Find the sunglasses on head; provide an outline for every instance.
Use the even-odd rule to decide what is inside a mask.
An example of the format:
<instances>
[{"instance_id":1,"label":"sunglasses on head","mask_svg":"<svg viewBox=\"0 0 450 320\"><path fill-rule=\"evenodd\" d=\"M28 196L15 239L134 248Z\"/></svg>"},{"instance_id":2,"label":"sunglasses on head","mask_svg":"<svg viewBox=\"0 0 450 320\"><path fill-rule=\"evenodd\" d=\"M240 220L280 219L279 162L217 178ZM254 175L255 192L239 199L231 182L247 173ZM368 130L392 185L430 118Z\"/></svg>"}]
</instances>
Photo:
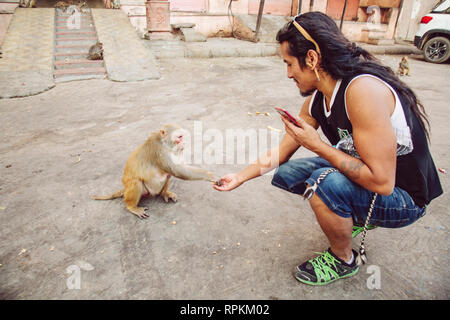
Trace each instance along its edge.
<instances>
[{"instance_id":1,"label":"sunglasses on head","mask_svg":"<svg viewBox=\"0 0 450 320\"><path fill-rule=\"evenodd\" d=\"M296 20L297 17L301 16L301 14L299 14L293 18L292 21L293 24L296 28L305 38L306 39L314 44L317 52L320 56L321 54L319 47L317 43L309 34Z\"/></svg>"}]
</instances>

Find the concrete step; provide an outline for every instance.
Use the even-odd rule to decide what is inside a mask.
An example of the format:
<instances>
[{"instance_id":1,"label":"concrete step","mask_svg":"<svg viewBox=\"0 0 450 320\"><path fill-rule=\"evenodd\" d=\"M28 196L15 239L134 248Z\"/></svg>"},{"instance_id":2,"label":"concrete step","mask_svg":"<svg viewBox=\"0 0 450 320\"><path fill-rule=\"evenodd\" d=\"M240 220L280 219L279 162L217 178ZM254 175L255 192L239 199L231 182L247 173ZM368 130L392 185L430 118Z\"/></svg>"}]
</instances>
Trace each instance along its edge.
<instances>
[{"instance_id":1,"label":"concrete step","mask_svg":"<svg viewBox=\"0 0 450 320\"><path fill-rule=\"evenodd\" d=\"M71 24L75 22L71 19L65 19L57 18L56 17L55 22L57 25L62 24L67 24L68 21ZM88 24L93 24L93 19L91 18L82 18L78 21L81 23Z\"/></svg>"},{"instance_id":2,"label":"concrete step","mask_svg":"<svg viewBox=\"0 0 450 320\"><path fill-rule=\"evenodd\" d=\"M86 28L94 27L94 23L93 20L81 20L78 22L69 21L63 20L58 20L56 21L55 22L55 26L58 27L63 27L65 26L73 29ZM79 25L75 25L75 23L79 23Z\"/></svg>"},{"instance_id":3,"label":"concrete step","mask_svg":"<svg viewBox=\"0 0 450 320\"><path fill-rule=\"evenodd\" d=\"M106 71L104 67L91 67L87 68L80 68L64 69L54 70L53 74L55 79L67 76L72 76L93 75L104 75Z\"/></svg>"},{"instance_id":4,"label":"concrete step","mask_svg":"<svg viewBox=\"0 0 450 320\"><path fill-rule=\"evenodd\" d=\"M69 22L65 22L61 21L62 22L56 22L55 25L57 28L64 27L65 27L70 30L74 30L85 29L94 28L94 23L90 21L82 21L78 24L77 25L74 23Z\"/></svg>"},{"instance_id":5,"label":"concrete step","mask_svg":"<svg viewBox=\"0 0 450 320\"><path fill-rule=\"evenodd\" d=\"M69 75L57 78L54 79L55 83L59 83L73 81L87 80L94 79L104 79L106 78L106 74L98 75L92 74L89 74L85 75Z\"/></svg>"},{"instance_id":6,"label":"concrete step","mask_svg":"<svg viewBox=\"0 0 450 320\"><path fill-rule=\"evenodd\" d=\"M84 29L95 29L94 24L91 22L83 22L78 25L76 25L69 23L60 22L60 23L55 24L57 30L60 31L60 29L64 29L70 31L78 31Z\"/></svg>"},{"instance_id":7,"label":"concrete step","mask_svg":"<svg viewBox=\"0 0 450 320\"><path fill-rule=\"evenodd\" d=\"M69 16L67 15L68 16L63 16L57 15L56 18L56 20L65 20L65 21L69 19L75 19L76 17ZM86 15L81 15L79 18L82 20L92 20L92 18L91 14L84 14Z\"/></svg>"},{"instance_id":8,"label":"concrete step","mask_svg":"<svg viewBox=\"0 0 450 320\"><path fill-rule=\"evenodd\" d=\"M81 37L77 38L73 37L74 38L56 38L56 44L59 45L92 45L96 43L97 42L97 38L95 37Z\"/></svg>"},{"instance_id":9,"label":"concrete step","mask_svg":"<svg viewBox=\"0 0 450 320\"><path fill-rule=\"evenodd\" d=\"M393 45L395 44L395 40L389 39L369 39L367 42L367 43L377 45Z\"/></svg>"},{"instance_id":10,"label":"concrete step","mask_svg":"<svg viewBox=\"0 0 450 320\"><path fill-rule=\"evenodd\" d=\"M72 44L68 45L64 44L65 45L56 45L55 48L56 53L67 53L82 52L86 52L86 55L89 51L89 48L92 46L88 44L82 44L78 45Z\"/></svg>"},{"instance_id":11,"label":"concrete step","mask_svg":"<svg viewBox=\"0 0 450 320\"><path fill-rule=\"evenodd\" d=\"M79 32L94 31L95 29L93 25L91 26L89 25L81 27L83 28L71 29L66 26L67 25L62 25L60 26L56 26L56 31L59 32Z\"/></svg>"},{"instance_id":12,"label":"concrete step","mask_svg":"<svg viewBox=\"0 0 450 320\"><path fill-rule=\"evenodd\" d=\"M96 36L96 32L94 30L86 31L81 31L75 30L71 31L65 30L63 31L58 31L57 30L56 35L58 39L58 36L70 37L85 36Z\"/></svg>"},{"instance_id":13,"label":"concrete step","mask_svg":"<svg viewBox=\"0 0 450 320\"><path fill-rule=\"evenodd\" d=\"M67 18L72 16L74 14L64 13L57 13L56 16L59 17ZM88 13L84 12L80 12L80 16L85 17L91 17L91 13L89 11Z\"/></svg>"},{"instance_id":14,"label":"concrete step","mask_svg":"<svg viewBox=\"0 0 450 320\"><path fill-rule=\"evenodd\" d=\"M206 42L206 37L202 34L198 32L197 32L192 28L180 28L180 29L182 36L182 40L186 42Z\"/></svg>"},{"instance_id":15,"label":"concrete step","mask_svg":"<svg viewBox=\"0 0 450 320\"><path fill-rule=\"evenodd\" d=\"M78 40L70 40L72 39L62 41L58 39L56 39L56 48L62 48L59 46L63 46L65 45L70 46L75 45L73 46L82 45L88 46L88 51L89 49L89 47L93 45L97 42L97 38L87 39L78 38L80 39ZM61 51L56 51L59 52Z\"/></svg>"},{"instance_id":16,"label":"concrete step","mask_svg":"<svg viewBox=\"0 0 450 320\"><path fill-rule=\"evenodd\" d=\"M386 38L385 37L386 33L383 31L369 31L368 34L368 39L377 40Z\"/></svg>"},{"instance_id":17,"label":"concrete step","mask_svg":"<svg viewBox=\"0 0 450 320\"><path fill-rule=\"evenodd\" d=\"M103 60L99 60L79 59L69 59L65 60L59 60L55 61L54 66L55 66L55 70L66 69L77 69L86 68L103 67L104 65Z\"/></svg>"},{"instance_id":18,"label":"concrete step","mask_svg":"<svg viewBox=\"0 0 450 320\"><path fill-rule=\"evenodd\" d=\"M75 24L76 21L69 20L65 19L56 19L55 22L56 26L67 25L71 25ZM89 25L94 23L92 19L80 19L79 23L82 25Z\"/></svg>"},{"instance_id":19,"label":"concrete step","mask_svg":"<svg viewBox=\"0 0 450 320\"><path fill-rule=\"evenodd\" d=\"M90 26L83 26L79 28L70 29L65 26L63 27L57 27L56 32L58 33L63 32L68 34L79 33L92 32L96 32L95 28Z\"/></svg>"},{"instance_id":20,"label":"concrete step","mask_svg":"<svg viewBox=\"0 0 450 320\"><path fill-rule=\"evenodd\" d=\"M59 52L55 53L55 61L68 60L75 60L86 59L88 55L88 51L80 51L76 52L72 52L70 53L64 52Z\"/></svg>"},{"instance_id":21,"label":"concrete step","mask_svg":"<svg viewBox=\"0 0 450 320\"><path fill-rule=\"evenodd\" d=\"M73 36L75 37L68 37L64 36L62 37L56 37L55 41L56 40L58 42L77 41L96 41L97 39L97 37L83 37L77 36L79 37Z\"/></svg>"},{"instance_id":22,"label":"concrete step","mask_svg":"<svg viewBox=\"0 0 450 320\"><path fill-rule=\"evenodd\" d=\"M75 30L73 23L65 21L59 21L54 23L57 28L64 27L65 27L74 28L70 30ZM80 25L79 28L92 28L94 27L94 23L91 21L80 21Z\"/></svg>"}]
</instances>

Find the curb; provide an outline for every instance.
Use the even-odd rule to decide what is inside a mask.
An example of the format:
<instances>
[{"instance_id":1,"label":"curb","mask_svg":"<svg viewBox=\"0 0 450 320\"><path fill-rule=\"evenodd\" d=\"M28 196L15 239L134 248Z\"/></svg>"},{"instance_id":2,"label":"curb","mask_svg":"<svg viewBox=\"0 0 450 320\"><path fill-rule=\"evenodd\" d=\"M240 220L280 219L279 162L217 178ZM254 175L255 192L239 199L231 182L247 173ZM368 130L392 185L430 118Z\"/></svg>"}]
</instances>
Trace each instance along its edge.
<instances>
[{"instance_id":1,"label":"curb","mask_svg":"<svg viewBox=\"0 0 450 320\"><path fill-rule=\"evenodd\" d=\"M406 44L382 45L373 45L362 43L357 45L364 49L373 54L382 54L403 55L418 54L422 54L422 51L416 48L415 46Z\"/></svg>"},{"instance_id":2,"label":"curb","mask_svg":"<svg viewBox=\"0 0 450 320\"><path fill-rule=\"evenodd\" d=\"M238 40L233 38L210 38L205 42L187 42L175 40L166 41L144 40L146 45L153 53L155 57L159 59L170 58L209 58L232 57L261 57L279 55L280 52L278 43L255 43L247 41Z\"/></svg>"},{"instance_id":3,"label":"curb","mask_svg":"<svg viewBox=\"0 0 450 320\"><path fill-rule=\"evenodd\" d=\"M148 48L152 51L156 58L160 59L169 58L208 58L231 57L259 57L280 55L280 49L278 43L261 42L255 43L248 41L240 40L233 38L208 38L206 42L186 42L179 40L169 40L165 41L159 40L143 40ZM399 55L422 54L422 52L412 45L406 44L382 45L373 45L362 43L357 44L362 48L373 54L388 54Z\"/></svg>"}]
</instances>

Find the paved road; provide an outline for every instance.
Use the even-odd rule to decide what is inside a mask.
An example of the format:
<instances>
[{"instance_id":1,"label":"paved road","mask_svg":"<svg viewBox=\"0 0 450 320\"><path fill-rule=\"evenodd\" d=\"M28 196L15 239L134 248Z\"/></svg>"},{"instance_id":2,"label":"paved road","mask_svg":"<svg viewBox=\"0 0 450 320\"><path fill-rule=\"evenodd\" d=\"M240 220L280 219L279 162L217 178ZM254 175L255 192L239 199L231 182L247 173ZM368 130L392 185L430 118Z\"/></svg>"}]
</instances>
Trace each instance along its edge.
<instances>
[{"instance_id":1,"label":"paved road","mask_svg":"<svg viewBox=\"0 0 450 320\"><path fill-rule=\"evenodd\" d=\"M303 102L293 82L286 78L284 65L279 57L262 58L178 59L159 60L162 79L122 83L99 79L59 84L51 90L35 96L0 101L0 259L0 299L86 299L90 298L119 299L448 299L450 290L448 245L449 241L449 199L446 193L429 206L427 215L410 227L394 230L379 228L369 232L366 242L369 262L356 276L322 287L313 287L300 284L291 275L291 268L329 246L308 204L296 196L270 186L270 176L258 178L229 193L213 191L208 183L173 180L171 188L179 197L179 202L167 204L161 199L148 199L143 202L150 207L150 218L142 221L127 213L121 199L103 202L90 200L91 195L111 192L121 187L120 179L124 164L129 154L164 122L178 122L194 133L194 129L210 135L203 140L203 166L220 175L241 169L246 164L231 156L233 149L224 151L229 158L213 151L225 145L227 129L244 129L258 137L258 154L269 145L271 131L266 127L283 128L280 119L271 110L277 104L295 112ZM418 58L411 60L411 76L403 78L416 92L425 105L432 124L432 152L438 167L450 170L449 143L449 92L450 66L429 64ZM380 289L370 289L366 284L375 269L381 276ZM383 56L385 63L395 67L401 57ZM444 190L449 188L449 174L440 174ZM299 150L294 157L310 155L309 151ZM272 112L270 116L254 116L258 112ZM209 162L215 155L225 163ZM247 145L245 155L255 152ZM359 245L359 236L354 242L354 249Z\"/></svg>"}]
</instances>

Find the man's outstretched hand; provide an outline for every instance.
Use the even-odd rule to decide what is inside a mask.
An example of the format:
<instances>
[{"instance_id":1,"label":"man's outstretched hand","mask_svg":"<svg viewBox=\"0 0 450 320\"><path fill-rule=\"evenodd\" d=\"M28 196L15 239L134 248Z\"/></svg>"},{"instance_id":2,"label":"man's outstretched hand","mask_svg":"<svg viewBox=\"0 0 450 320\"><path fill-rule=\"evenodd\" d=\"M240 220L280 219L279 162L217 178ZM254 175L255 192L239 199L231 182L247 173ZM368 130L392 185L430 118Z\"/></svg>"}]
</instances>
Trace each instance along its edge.
<instances>
[{"instance_id":1,"label":"man's outstretched hand","mask_svg":"<svg viewBox=\"0 0 450 320\"><path fill-rule=\"evenodd\" d=\"M213 189L220 191L230 191L238 187L243 183L239 178L237 174L233 173L224 176L218 180L218 184L213 185Z\"/></svg>"}]
</instances>

